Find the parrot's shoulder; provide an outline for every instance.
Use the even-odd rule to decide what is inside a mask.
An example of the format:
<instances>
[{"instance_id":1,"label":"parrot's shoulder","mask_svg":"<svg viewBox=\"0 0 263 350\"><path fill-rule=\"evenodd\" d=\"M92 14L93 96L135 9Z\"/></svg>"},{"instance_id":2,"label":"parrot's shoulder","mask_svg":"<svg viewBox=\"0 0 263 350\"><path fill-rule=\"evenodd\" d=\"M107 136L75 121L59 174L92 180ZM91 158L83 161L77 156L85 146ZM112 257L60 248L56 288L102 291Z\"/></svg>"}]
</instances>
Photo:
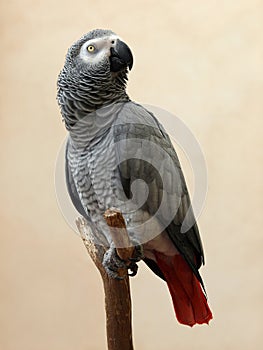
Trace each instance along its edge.
<instances>
[{"instance_id":1,"label":"parrot's shoulder","mask_svg":"<svg viewBox=\"0 0 263 350\"><path fill-rule=\"evenodd\" d=\"M125 103L124 102L122 109L122 113L118 116L121 118L125 118L128 123L128 121L133 122L140 122L144 121L145 123L152 124L153 122L153 115L144 107L140 104L133 101L129 101Z\"/></svg>"},{"instance_id":2,"label":"parrot's shoulder","mask_svg":"<svg viewBox=\"0 0 263 350\"><path fill-rule=\"evenodd\" d=\"M172 158L175 165L180 169L181 169L180 163L177 155L169 136L162 125L154 115L153 113L149 111L143 106L139 104L132 101L124 103L115 121L113 126L113 130L114 138L116 142L132 138L133 139L138 139L147 140L154 143L163 149Z\"/></svg>"},{"instance_id":3,"label":"parrot's shoulder","mask_svg":"<svg viewBox=\"0 0 263 350\"><path fill-rule=\"evenodd\" d=\"M139 137L148 138L153 136L163 140L169 140L169 138L161 124L159 122L151 112L141 105L132 101L129 101L124 104L116 119L114 123L114 132L115 136L120 136L125 134L127 138L128 137Z\"/></svg>"}]
</instances>

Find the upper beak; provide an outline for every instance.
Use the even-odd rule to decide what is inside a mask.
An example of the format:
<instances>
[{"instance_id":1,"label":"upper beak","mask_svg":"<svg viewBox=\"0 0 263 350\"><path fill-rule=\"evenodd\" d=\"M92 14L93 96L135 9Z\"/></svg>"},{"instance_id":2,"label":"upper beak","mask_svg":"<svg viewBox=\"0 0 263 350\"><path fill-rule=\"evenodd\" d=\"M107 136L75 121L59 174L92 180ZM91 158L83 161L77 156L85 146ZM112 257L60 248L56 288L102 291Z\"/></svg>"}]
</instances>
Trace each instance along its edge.
<instances>
[{"instance_id":1,"label":"upper beak","mask_svg":"<svg viewBox=\"0 0 263 350\"><path fill-rule=\"evenodd\" d=\"M130 49L125 43L118 39L117 39L116 43L114 47L111 47L110 52L111 53L110 58L110 68L112 72L118 72L122 70L128 66L131 71L133 64L133 57Z\"/></svg>"}]
</instances>

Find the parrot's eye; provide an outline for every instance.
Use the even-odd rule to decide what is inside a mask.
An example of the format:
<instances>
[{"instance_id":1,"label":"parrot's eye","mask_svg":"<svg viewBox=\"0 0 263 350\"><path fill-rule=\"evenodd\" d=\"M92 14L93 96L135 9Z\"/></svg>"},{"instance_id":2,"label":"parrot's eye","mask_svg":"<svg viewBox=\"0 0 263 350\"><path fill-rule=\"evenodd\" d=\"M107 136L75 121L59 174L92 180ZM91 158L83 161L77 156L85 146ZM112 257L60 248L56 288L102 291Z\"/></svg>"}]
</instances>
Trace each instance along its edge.
<instances>
[{"instance_id":1,"label":"parrot's eye","mask_svg":"<svg viewBox=\"0 0 263 350\"><path fill-rule=\"evenodd\" d=\"M94 52L95 51L95 47L93 45L89 45L87 48L87 51L90 52Z\"/></svg>"}]
</instances>

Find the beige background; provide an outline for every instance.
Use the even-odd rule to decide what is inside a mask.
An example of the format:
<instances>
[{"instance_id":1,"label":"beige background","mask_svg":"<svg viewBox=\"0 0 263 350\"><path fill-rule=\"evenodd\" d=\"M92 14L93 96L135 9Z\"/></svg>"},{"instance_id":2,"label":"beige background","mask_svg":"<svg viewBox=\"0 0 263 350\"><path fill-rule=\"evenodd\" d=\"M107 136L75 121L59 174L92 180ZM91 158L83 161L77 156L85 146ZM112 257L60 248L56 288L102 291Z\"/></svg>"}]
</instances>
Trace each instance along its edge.
<instances>
[{"instance_id":1,"label":"beige background","mask_svg":"<svg viewBox=\"0 0 263 350\"><path fill-rule=\"evenodd\" d=\"M67 47L82 34L96 27L110 28L119 34L132 48L135 58L135 66L130 75L128 90L134 100L163 107L181 117L197 137L205 153L209 174L209 191L205 209L199 221L206 250L207 266L202 270L215 318L210 325L191 329L179 325L175 319L167 289L163 283L141 264L139 275L132 280L134 339L137 350L201 349L205 350L260 349L262 321L262 196L262 105L263 83L262 60L263 2L258 0L150 1L102 1L76 0L71 2L61 1L6 0L1 2L1 116L0 139L1 188L0 339L0 349L7 350L105 350L103 295L100 278L80 240L66 224L57 206L53 181L56 154L66 134L55 99L57 74L62 66Z\"/></svg>"}]
</instances>

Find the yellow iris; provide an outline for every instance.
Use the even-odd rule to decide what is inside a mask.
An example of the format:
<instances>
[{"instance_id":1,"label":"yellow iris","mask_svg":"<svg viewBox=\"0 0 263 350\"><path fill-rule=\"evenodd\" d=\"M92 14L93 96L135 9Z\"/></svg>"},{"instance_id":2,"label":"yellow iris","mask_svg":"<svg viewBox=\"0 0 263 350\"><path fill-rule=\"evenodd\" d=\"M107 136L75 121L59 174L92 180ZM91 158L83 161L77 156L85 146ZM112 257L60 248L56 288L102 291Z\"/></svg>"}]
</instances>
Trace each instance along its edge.
<instances>
[{"instance_id":1,"label":"yellow iris","mask_svg":"<svg viewBox=\"0 0 263 350\"><path fill-rule=\"evenodd\" d=\"M88 51L90 52L94 52L95 48L93 45L89 45L87 48Z\"/></svg>"}]
</instances>

